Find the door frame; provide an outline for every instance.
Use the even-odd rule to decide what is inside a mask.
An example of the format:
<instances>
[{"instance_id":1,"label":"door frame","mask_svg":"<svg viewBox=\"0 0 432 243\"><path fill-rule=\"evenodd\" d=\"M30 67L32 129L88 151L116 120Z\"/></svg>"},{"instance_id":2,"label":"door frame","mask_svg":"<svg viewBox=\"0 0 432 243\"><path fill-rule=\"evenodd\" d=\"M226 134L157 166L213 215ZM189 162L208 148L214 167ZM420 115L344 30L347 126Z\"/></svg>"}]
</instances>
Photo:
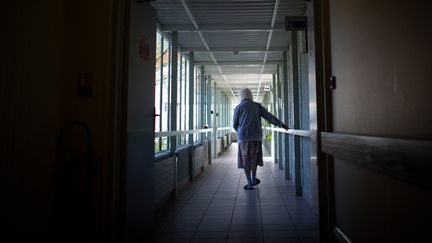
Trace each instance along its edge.
<instances>
[{"instance_id":1,"label":"door frame","mask_svg":"<svg viewBox=\"0 0 432 243\"><path fill-rule=\"evenodd\" d=\"M312 74L313 79L310 72L310 100L316 108L310 109L311 121L311 159L316 161L317 165L319 222L320 226L320 242L335 242L332 230L335 220L335 202L334 197L335 193L334 186L334 166L333 158L322 151L321 146L321 132L333 132L333 118L332 91L330 87L331 69L331 57L329 13L329 0L322 1L312 1L308 2L308 8L312 8L310 14L312 18L308 20L309 43L312 44L313 60L314 70Z\"/></svg>"},{"instance_id":2,"label":"door frame","mask_svg":"<svg viewBox=\"0 0 432 243\"><path fill-rule=\"evenodd\" d=\"M309 38L313 38L313 43L315 55L315 80L309 80L315 84L310 87L309 94L316 106L316 111L310 111L315 117L316 124L311 124L311 157L316 156L316 161L318 168L318 194L320 237L320 242L335 242L332 232L332 228L335 222L334 183L333 158L322 152L320 132L333 132L332 90L330 88L331 66L331 57L329 13L329 1L308 1L313 12L313 17L308 32ZM124 239L125 214L125 198L126 192L124 186L126 182L126 170L124 162L127 158L127 142L126 138L127 130L127 95L129 34L130 0L117 0L113 10L113 63L112 116L112 144L111 185L111 191L108 196L110 203L110 221L104 229L104 238L108 238L113 241Z\"/></svg>"},{"instance_id":3,"label":"door frame","mask_svg":"<svg viewBox=\"0 0 432 243\"><path fill-rule=\"evenodd\" d=\"M127 159L127 129L128 87L129 31L130 13L130 0L121 0L117 1L113 9L113 63L113 69L112 110L112 149L111 180L111 192L109 196L110 204L110 224L105 235L112 242L124 241L125 237L126 203L126 192L125 188L126 180L126 163L124 163Z\"/></svg>"}]
</instances>

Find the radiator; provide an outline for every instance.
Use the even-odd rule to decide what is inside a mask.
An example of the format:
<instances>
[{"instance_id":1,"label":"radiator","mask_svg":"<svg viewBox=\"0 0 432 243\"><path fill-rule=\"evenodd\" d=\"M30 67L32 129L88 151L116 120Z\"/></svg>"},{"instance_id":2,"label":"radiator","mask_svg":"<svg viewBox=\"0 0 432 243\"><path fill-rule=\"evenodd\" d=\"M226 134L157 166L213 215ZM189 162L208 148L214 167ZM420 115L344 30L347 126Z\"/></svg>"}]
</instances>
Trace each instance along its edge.
<instances>
[{"instance_id":1,"label":"radiator","mask_svg":"<svg viewBox=\"0 0 432 243\"><path fill-rule=\"evenodd\" d=\"M196 176L197 174L201 173L204 167L204 147L205 146L201 145L194 148L193 168L193 176Z\"/></svg>"},{"instance_id":2,"label":"radiator","mask_svg":"<svg viewBox=\"0 0 432 243\"><path fill-rule=\"evenodd\" d=\"M232 132L231 135L231 141L233 142L237 142L237 133L236 132Z\"/></svg>"},{"instance_id":3,"label":"radiator","mask_svg":"<svg viewBox=\"0 0 432 243\"><path fill-rule=\"evenodd\" d=\"M175 157L173 156L165 159L161 161L155 163L155 174L154 178L155 182L155 191L154 189L155 197L155 204L166 198L175 190Z\"/></svg>"},{"instance_id":4,"label":"radiator","mask_svg":"<svg viewBox=\"0 0 432 243\"><path fill-rule=\"evenodd\" d=\"M209 163L209 145L208 140L204 140L203 145L203 160L204 166L207 166Z\"/></svg>"},{"instance_id":5,"label":"radiator","mask_svg":"<svg viewBox=\"0 0 432 243\"><path fill-rule=\"evenodd\" d=\"M177 181L179 186L181 186L188 182L189 180L190 163L190 154L189 147L183 147L185 148L178 149L176 155L177 153Z\"/></svg>"},{"instance_id":6,"label":"radiator","mask_svg":"<svg viewBox=\"0 0 432 243\"><path fill-rule=\"evenodd\" d=\"M226 135L225 134L224 139L225 151L228 147L229 143L228 139L228 135Z\"/></svg>"}]
</instances>

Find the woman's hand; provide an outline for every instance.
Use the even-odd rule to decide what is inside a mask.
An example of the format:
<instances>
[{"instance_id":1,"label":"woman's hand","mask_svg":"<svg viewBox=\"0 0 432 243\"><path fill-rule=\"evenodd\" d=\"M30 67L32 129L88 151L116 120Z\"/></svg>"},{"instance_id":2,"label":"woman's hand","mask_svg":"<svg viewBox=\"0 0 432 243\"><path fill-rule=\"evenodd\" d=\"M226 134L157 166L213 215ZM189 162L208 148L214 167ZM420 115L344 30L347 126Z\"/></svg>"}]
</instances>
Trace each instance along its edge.
<instances>
[{"instance_id":1,"label":"woman's hand","mask_svg":"<svg viewBox=\"0 0 432 243\"><path fill-rule=\"evenodd\" d=\"M285 128L283 129L288 130L289 129L288 125L284 124L282 124L282 128Z\"/></svg>"}]
</instances>

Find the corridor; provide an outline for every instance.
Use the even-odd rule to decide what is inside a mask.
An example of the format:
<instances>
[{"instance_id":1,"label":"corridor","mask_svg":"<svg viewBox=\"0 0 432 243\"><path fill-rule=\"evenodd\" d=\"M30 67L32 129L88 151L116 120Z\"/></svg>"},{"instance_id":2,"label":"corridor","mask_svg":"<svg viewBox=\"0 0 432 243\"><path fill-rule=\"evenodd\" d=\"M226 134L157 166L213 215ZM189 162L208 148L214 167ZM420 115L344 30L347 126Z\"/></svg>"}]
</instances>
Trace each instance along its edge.
<instances>
[{"instance_id":1,"label":"corridor","mask_svg":"<svg viewBox=\"0 0 432 243\"><path fill-rule=\"evenodd\" d=\"M295 185L284 178L284 171L277 168L270 157L264 157L265 165L259 168L257 176L262 182L252 191L247 191L242 188L246 181L242 170L238 169L236 164L237 144L233 143L224 154L213 161L200 176L178 193L178 195L157 212L157 236L158 242L282 242L318 242L318 219L313 208L301 197L295 197Z\"/></svg>"},{"instance_id":2,"label":"corridor","mask_svg":"<svg viewBox=\"0 0 432 243\"><path fill-rule=\"evenodd\" d=\"M45 1L2 1L2 69L0 81L0 159L3 227L0 242L110 243L175 242L259 242L382 243L431 242L432 196L432 105L432 17L432 1L313 0L49 0ZM263 182L251 191L245 191L246 178L236 164L237 142L243 142L233 125L235 110L244 100L240 91L249 88L254 101L285 124L289 130L263 121L252 130L263 133L252 141L261 141L266 154L264 167L258 169L258 178Z\"/></svg>"}]
</instances>

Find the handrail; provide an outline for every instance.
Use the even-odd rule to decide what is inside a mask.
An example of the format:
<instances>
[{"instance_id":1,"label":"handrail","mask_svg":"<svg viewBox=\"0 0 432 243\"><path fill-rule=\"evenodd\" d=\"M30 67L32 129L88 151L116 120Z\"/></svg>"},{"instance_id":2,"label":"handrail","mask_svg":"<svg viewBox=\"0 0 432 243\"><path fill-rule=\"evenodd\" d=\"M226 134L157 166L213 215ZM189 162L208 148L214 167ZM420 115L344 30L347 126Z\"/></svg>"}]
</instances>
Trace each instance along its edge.
<instances>
[{"instance_id":1,"label":"handrail","mask_svg":"<svg viewBox=\"0 0 432 243\"><path fill-rule=\"evenodd\" d=\"M220 127L216 129L219 131L222 130L229 130L233 129L230 127Z\"/></svg>"},{"instance_id":2,"label":"handrail","mask_svg":"<svg viewBox=\"0 0 432 243\"><path fill-rule=\"evenodd\" d=\"M432 141L428 140L418 140L404 139L385 137L376 137L337 133L321 132L322 151L334 157L359 166L374 172L391 176L405 182L416 184L420 186L432 189L432 182L430 179L430 172L432 169Z\"/></svg>"},{"instance_id":3,"label":"handrail","mask_svg":"<svg viewBox=\"0 0 432 243\"><path fill-rule=\"evenodd\" d=\"M266 127L264 127L264 129L273 131L278 132L294 135L298 136L307 137L311 137L311 131L309 130L304 130L290 129L286 130L282 128Z\"/></svg>"},{"instance_id":4,"label":"handrail","mask_svg":"<svg viewBox=\"0 0 432 243\"><path fill-rule=\"evenodd\" d=\"M169 131L155 132L155 137L162 137L173 136L184 135L188 134L199 133L212 132L213 129L211 128L207 128L209 129L203 129L189 130L173 131Z\"/></svg>"}]
</instances>

